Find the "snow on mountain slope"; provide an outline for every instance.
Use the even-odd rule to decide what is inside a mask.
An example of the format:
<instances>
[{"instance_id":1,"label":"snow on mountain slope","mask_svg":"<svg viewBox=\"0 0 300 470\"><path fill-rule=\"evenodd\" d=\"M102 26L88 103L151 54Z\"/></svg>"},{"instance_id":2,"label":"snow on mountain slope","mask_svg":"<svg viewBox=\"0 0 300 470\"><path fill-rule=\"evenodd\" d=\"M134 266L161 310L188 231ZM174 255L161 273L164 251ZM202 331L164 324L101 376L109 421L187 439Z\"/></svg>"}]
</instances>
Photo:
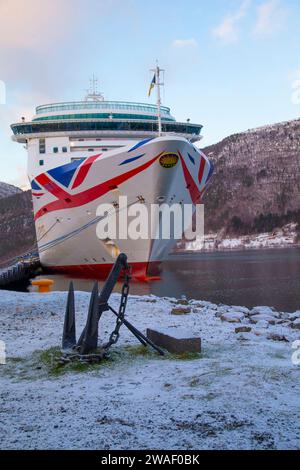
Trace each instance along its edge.
<instances>
[{"instance_id":1,"label":"snow on mountain slope","mask_svg":"<svg viewBox=\"0 0 300 470\"><path fill-rule=\"evenodd\" d=\"M8 197L15 194L23 192L22 191L22 190L12 185L2 182L0 182L0 198Z\"/></svg>"}]
</instances>

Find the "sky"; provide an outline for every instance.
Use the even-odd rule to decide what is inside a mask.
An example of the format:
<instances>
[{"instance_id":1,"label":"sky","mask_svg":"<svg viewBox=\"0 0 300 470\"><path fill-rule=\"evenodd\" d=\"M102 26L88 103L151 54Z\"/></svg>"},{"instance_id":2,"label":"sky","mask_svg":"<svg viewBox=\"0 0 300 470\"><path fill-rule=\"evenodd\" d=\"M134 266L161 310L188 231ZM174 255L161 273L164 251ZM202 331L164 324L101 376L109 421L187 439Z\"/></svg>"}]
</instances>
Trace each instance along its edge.
<instances>
[{"instance_id":1,"label":"sky","mask_svg":"<svg viewBox=\"0 0 300 470\"><path fill-rule=\"evenodd\" d=\"M217 142L228 135L255 127L300 117L300 0L294 0L126 0L23 0L0 0L0 180L21 186L26 182L26 151L22 145L11 141L10 123L19 121L22 115L30 120L37 105L53 102L83 99L93 73L98 77L100 90L108 100L155 102L155 93L148 99L147 92L152 77L150 70L157 61L165 71L163 104L171 107L171 111L177 120L189 120L203 125L202 147Z\"/></svg>"}]
</instances>

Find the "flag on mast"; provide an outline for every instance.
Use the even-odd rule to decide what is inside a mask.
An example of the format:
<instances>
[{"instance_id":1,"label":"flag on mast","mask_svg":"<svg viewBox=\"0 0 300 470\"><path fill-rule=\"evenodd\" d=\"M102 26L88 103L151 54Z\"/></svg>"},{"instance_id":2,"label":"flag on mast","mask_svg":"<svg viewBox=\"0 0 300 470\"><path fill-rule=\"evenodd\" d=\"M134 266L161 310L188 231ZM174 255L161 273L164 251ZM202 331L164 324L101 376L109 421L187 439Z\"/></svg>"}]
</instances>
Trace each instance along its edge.
<instances>
[{"instance_id":1,"label":"flag on mast","mask_svg":"<svg viewBox=\"0 0 300 470\"><path fill-rule=\"evenodd\" d=\"M155 72L152 80L153 81L151 81L148 93L148 97L150 97L151 92L154 87L156 83L156 75Z\"/></svg>"}]
</instances>

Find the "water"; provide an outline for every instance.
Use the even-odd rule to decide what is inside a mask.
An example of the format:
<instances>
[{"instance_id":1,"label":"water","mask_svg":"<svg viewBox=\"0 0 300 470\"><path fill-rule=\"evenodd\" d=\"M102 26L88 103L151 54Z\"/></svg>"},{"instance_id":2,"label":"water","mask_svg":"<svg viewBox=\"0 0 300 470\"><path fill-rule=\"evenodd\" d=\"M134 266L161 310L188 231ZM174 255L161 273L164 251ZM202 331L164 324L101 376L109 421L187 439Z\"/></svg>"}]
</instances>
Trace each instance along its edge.
<instances>
[{"instance_id":1,"label":"water","mask_svg":"<svg viewBox=\"0 0 300 470\"><path fill-rule=\"evenodd\" d=\"M140 295L152 293L159 296L179 297L184 294L189 298L206 300L215 303L222 303L230 305L243 305L249 307L260 305L274 306L278 310L292 312L300 308L300 247L274 250L259 250L235 252L189 254L181 254L173 255L164 263L160 281L154 281L146 283L133 282L130 289L131 293ZM67 290L70 279L61 275L48 276L55 280L55 290ZM75 289L90 291L93 283L91 280L77 279L75 283ZM116 285L116 291L120 291L121 285Z\"/></svg>"}]
</instances>

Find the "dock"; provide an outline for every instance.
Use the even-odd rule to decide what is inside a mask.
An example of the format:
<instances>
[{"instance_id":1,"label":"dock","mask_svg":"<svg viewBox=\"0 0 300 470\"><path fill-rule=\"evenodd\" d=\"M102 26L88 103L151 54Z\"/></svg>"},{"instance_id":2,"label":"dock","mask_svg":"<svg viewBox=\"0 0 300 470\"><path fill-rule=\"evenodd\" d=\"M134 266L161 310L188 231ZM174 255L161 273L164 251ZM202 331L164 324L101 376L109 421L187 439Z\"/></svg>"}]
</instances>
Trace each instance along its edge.
<instances>
[{"instance_id":1,"label":"dock","mask_svg":"<svg viewBox=\"0 0 300 470\"><path fill-rule=\"evenodd\" d=\"M5 288L12 284L29 280L36 272L41 266L39 257L37 252L33 252L22 255L16 258L6 267L0 268L0 288Z\"/></svg>"}]
</instances>

